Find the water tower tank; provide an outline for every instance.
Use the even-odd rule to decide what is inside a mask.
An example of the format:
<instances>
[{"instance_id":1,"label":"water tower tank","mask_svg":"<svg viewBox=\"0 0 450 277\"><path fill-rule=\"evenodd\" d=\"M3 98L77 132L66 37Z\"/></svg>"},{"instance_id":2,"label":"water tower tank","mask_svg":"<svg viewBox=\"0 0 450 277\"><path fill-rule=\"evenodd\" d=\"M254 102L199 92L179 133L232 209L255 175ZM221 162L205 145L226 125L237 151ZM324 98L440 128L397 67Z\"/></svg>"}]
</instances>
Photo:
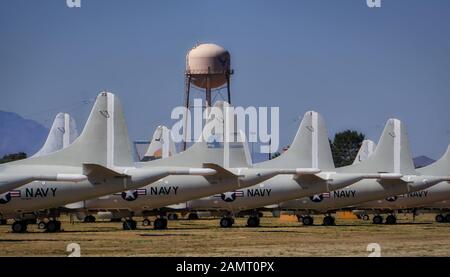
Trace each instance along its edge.
<instances>
[{"instance_id":1,"label":"water tower tank","mask_svg":"<svg viewBox=\"0 0 450 277\"><path fill-rule=\"evenodd\" d=\"M191 76L191 82L197 87L206 89L217 88L222 86L227 83L227 76L230 71L230 55L228 51L222 47L211 43L207 43L203 44L199 44L188 52L186 60L186 73ZM208 85L208 77L209 79L209 88Z\"/></svg>"}]
</instances>

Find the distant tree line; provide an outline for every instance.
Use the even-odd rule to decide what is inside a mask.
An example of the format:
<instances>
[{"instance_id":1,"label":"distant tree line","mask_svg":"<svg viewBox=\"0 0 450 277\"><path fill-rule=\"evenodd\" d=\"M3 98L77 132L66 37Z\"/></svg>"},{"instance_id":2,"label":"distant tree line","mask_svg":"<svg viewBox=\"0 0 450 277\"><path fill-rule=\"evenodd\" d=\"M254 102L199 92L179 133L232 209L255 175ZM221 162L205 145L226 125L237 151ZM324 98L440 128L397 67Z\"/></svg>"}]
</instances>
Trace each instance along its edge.
<instances>
[{"instance_id":1,"label":"distant tree line","mask_svg":"<svg viewBox=\"0 0 450 277\"><path fill-rule=\"evenodd\" d=\"M365 139L365 135L356 131L347 130L342 132L335 134L333 141L330 140L330 145L332 152L334 162L336 167L340 167L352 164L355 159L364 139Z\"/></svg>"}]
</instances>

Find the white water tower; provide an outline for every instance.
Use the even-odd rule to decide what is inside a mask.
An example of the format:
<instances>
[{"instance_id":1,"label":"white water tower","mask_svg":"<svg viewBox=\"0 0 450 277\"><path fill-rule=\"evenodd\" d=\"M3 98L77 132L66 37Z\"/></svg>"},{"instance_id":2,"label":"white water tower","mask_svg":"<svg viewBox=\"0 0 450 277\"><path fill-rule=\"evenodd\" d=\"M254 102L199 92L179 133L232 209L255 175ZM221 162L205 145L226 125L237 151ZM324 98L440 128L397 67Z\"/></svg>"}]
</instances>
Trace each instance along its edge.
<instances>
[{"instance_id":1,"label":"white water tower","mask_svg":"<svg viewBox=\"0 0 450 277\"><path fill-rule=\"evenodd\" d=\"M211 43L204 43L196 46L189 51L186 57L186 67L185 76L186 88L185 93L186 101L186 105L188 108L189 100L189 96L191 84L195 86L197 89L204 90L206 94L206 102L207 106L211 106L211 89L219 89L225 86L227 87L228 101L231 105L230 84L230 76L233 72L230 68L230 55L228 51L222 47Z\"/></svg>"}]
</instances>

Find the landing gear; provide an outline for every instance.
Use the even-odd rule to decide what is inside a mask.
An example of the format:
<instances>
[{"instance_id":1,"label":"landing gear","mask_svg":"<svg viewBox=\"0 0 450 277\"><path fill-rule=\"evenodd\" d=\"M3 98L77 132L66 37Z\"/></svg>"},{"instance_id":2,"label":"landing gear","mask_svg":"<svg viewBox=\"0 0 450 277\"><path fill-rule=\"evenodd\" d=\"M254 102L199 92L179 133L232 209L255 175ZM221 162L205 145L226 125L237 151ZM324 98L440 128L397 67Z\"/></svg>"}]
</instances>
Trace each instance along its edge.
<instances>
[{"instance_id":1,"label":"landing gear","mask_svg":"<svg viewBox=\"0 0 450 277\"><path fill-rule=\"evenodd\" d=\"M446 222L450 222L450 214L448 214L445 216L445 220Z\"/></svg>"},{"instance_id":2,"label":"landing gear","mask_svg":"<svg viewBox=\"0 0 450 277\"><path fill-rule=\"evenodd\" d=\"M156 230L160 230L167 229L168 220L165 218L160 217L160 218L155 219L154 223L153 226L154 224L154 229Z\"/></svg>"},{"instance_id":3,"label":"landing gear","mask_svg":"<svg viewBox=\"0 0 450 277\"><path fill-rule=\"evenodd\" d=\"M250 216L247 221L247 226L250 227L259 227L260 225L260 221L259 217L255 216Z\"/></svg>"},{"instance_id":4,"label":"landing gear","mask_svg":"<svg viewBox=\"0 0 450 277\"><path fill-rule=\"evenodd\" d=\"M50 220L46 225L46 231L52 233L57 232L61 230L61 222L56 220Z\"/></svg>"},{"instance_id":5,"label":"landing gear","mask_svg":"<svg viewBox=\"0 0 450 277\"><path fill-rule=\"evenodd\" d=\"M222 219L221 217L220 223L220 227L223 228L228 228L232 227L232 226L234 222L234 220L230 217L223 217Z\"/></svg>"},{"instance_id":6,"label":"landing gear","mask_svg":"<svg viewBox=\"0 0 450 277\"><path fill-rule=\"evenodd\" d=\"M188 218L190 220L198 220L199 218L198 214L196 213L189 213Z\"/></svg>"},{"instance_id":7,"label":"landing gear","mask_svg":"<svg viewBox=\"0 0 450 277\"><path fill-rule=\"evenodd\" d=\"M396 217L393 215L388 215L386 218L386 224L387 224L391 225L396 224Z\"/></svg>"},{"instance_id":8,"label":"landing gear","mask_svg":"<svg viewBox=\"0 0 450 277\"><path fill-rule=\"evenodd\" d=\"M149 219L145 218L142 222L142 225L145 226L150 226L151 225L151 221Z\"/></svg>"},{"instance_id":9,"label":"landing gear","mask_svg":"<svg viewBox=\"0 0 450 277\"><path fill-rule=\"evenodd\" d=\"M5 219L0 219L0 225L6 225L7 224L7 220Z\"/></svg>"},{"instance_id":10,"label":"landing gear","mask_svg":"<svg viewBox=\"0 0 450 277\"><path fill-rule=\"evenodd\" d=\"M45 221L41 221L36 225L38 225L38 229L46 229L47 227L47 223L43 222Z\"/></svg>"},{"instance_id":11,"label":"landing gear","mask_svg":"<svg viewBox=\"0 0 450 277\"><path fill-rule=\"evenodd\" d=\"M27 225L26 221L15 221L12 225L11 227L13 232L16 233L23 233L27 231Z\"/></svg>"},{"instance_id":12,"label":"landing gear","mask_svg":"<svg viewBox=\"0 0 450 277\"><path fill-rule=\"evenodd\" d=\"M84 219L84 223L93 223L97 220L96 219L94 216L90 215L86 216Z\"/></svg>"},{"instance_id":13,"label":"landing gear","mask_svg":"<svg viewBox=\"0 0 450 277\"><path fill-rule=\"evenodd\" d=\"M375 215L377 216L374 216L372 220L373 222L373 224L382 224L383 222L383 218L379 215Z\"/></svg>"},{"instance_id":14,"label":"landing gear","mask_svg":"<svg viewBox=\"0 0 450 277\"><path fill-rule=\"evenodd\" d=\"M323 221L323 225L326 226L330 226L335 225L335 221L334 217L333 217L329 215L328 215L324 217Z\"/></svg>"},{"instance_id":15,"label":"landing gear","mask_svg":"<svg viewBox=\"0 0 450 277\"><path fill-rule=\"evenodd\" d=\"M444 215L440 214L437 214L435 218L436 222L441 223L445 222L445 218Z\"/></svg>"},{"instance_id":16,"label":"landing gear","mask_svg":"<svg viewBox=\"0 0 450 277\"><path fill-rule=\"evenodd\" d=\"M362 218L364 221L368 221L370 219L369 215L363 215Z\"/></svg>"},{"instance_id":17,"label":"landing gear","mask_svg":"<svg viewBox=\"0 0 450 277\"><path fill-rule=\"evenodd\" d=\"M136 230L137 228L137 222L131 219L126 219L123 223L123 230Z\"/></svg>"},{"instance_id":18,"label":"landing gear","mask_svg":"<svg viewBox=\"0 0 450 277\"><path fill-rule=\"evenodd\" d=\"M312 217L308 215L309 216L303 216L301 219L303 225L305 226L309 226L313 225L314 222L313 217Z\"/></svg>"}]
</instances>

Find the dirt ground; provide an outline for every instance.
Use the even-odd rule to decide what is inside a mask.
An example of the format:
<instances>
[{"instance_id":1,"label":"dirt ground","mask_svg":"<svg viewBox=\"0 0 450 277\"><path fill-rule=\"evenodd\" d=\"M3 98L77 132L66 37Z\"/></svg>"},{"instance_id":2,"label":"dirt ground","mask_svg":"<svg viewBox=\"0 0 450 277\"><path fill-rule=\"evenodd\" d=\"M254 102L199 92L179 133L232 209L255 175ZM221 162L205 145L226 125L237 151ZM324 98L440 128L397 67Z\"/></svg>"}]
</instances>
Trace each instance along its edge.
<instances>
[{"instance_id":1,"label":"dirt ground","mask_svg":"<svg viewBox=\"0 0 450 277\"><path fill-rule=\"evenodd\" d=\"M21 234L12 233L9 226L0 226L0 256L67 256L66 246L71 243L78 243L81 248L81 256L366 256L370 253L366 250L368 243L378 243L381 248L381 256L450 256L450 223L434 223L434 215L419 215L413 223L411 216L399 216L398 225L373 225L370 221L337 219L337 226L303 226L297 222L285 221L271 217L262 217L260 228L246 228L246 218L238 218L231 229L221 229L218 225L219 218L213 218L190 221L186 220L169 221L169 230L153 231L152 226L144 227L139 223L137 231L123 231L121 223L102 222L92 223L70 223L67 217L62 219L63 233L46 233L38 229L36 225L29 225L28 232ZM316 217L315 222L321 222L321 217Z\"/></svg>"}]
</instances>

